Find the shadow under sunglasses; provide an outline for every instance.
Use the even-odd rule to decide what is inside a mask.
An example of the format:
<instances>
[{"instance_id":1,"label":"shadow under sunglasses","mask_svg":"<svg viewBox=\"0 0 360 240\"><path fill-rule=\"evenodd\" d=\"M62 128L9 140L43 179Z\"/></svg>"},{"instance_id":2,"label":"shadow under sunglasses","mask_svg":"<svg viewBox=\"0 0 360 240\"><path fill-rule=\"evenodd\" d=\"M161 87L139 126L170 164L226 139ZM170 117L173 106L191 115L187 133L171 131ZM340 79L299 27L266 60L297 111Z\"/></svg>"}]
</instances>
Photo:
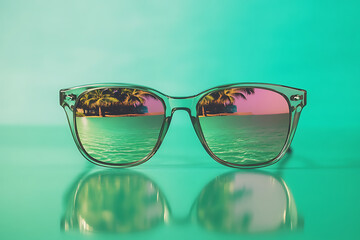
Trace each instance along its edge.
<instances>
[{"instance_id":1,"label":"shadow under sunglasses","mask_svg":"<svg viewBox=\"0 0 360 240\"><path fill-rule=\"evenodd\" d=\"M82 233L97 232L128 233L149 230L164 224L197 224L209 231L223 232L240 234L276 232L285 230L290 231L303 229L303 220L298 215L296 206L292 195L284 180L276 174L267 173L258 171L246 172L235 171L218 175L204 187L194 202L186 218L180 219L173 217L170 206L164 194L153 180L141 173L129 170L121 171L104 170L86 175L76 182L66 199L67 204L61 224L62 231L78 231Z\"/></svg>"}]
</instances>

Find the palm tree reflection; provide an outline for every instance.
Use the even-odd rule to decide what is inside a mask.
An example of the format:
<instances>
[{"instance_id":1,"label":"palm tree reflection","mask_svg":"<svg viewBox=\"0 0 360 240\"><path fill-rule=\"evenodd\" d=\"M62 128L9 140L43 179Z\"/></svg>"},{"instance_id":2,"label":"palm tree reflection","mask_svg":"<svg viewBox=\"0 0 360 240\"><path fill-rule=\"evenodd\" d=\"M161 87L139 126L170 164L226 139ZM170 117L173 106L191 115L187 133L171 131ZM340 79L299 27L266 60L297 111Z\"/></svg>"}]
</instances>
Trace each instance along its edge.
<instances>
[{"instance_id":1,"label":"palm tree reflection","mask_svg":"<svg viewBox=\"0 0 360 240\"><path fill-rule=\"evenodd\" d=\"M88 109L94 108L98 111L98 115L101 117L105 114L102 112L102 108L105 107L109 106L113 103L117 103L120 101L114 97L110 94L105 91L98 89L100 90L95 90L90 92L90 93L84 95L79 102L81 106L82 103L83 108ZM85 111L84 109L84 113L85 115Z\"/></svg>"},{"instance_id":2,"label":"palm tree reflection","mask_svg":"<svg viewBox=\"0 0 360 240\"><path fill-rule=\"evenodd\" d=\"M90 116L94 117L117 116L122 116L130 114L144 114L149 112L146 105L147 100L151 99L159 101L155 96L149 92L143 91L138 89L122 88L106 88L102 89L97 89L87 92L81 96L78 102L76 110L76 117L86 117Z\"/></svg>"},{"instance_id":3,"label":"palm tree reflection","mask_svg":"<svg viewBox=\"0 0 360 240\"><path fill-rule=\"evenodd\" d=\"M241 172L233 172L218 176L205 186L196 200L187 218L180 221L170 221L180 219L171 219L171 214L168 203L160 190L152 180L137 172L123 171L119 172L106 170L86 176L77 183L67 200L67 206L62 224L62 228L67 231L72 230L83 232L135 232L148 230L165 223L170 224L184 222L199 225L210 231L237 233L275 232L281 229L295 230L302 227L302 223L299 219L293 198L283 179L266 173L256 172L245 173Z\"/></svg>"},{"instance_id":4,"label":"palm tree reflection","mask_svg":"<svg viewBox=\"0 0 360 240\"><path fill-rule=\"evenodd\" d=\"M255 94L255 88L228 88L212 92L204 96L200 101L198 107L198 111L199 115L203 116L207 116L209 114L213 116L216 115L228 114L237 112L237 108L235 104L238 99L246 100L248 95Z\"/></svg>"}]
</instances>

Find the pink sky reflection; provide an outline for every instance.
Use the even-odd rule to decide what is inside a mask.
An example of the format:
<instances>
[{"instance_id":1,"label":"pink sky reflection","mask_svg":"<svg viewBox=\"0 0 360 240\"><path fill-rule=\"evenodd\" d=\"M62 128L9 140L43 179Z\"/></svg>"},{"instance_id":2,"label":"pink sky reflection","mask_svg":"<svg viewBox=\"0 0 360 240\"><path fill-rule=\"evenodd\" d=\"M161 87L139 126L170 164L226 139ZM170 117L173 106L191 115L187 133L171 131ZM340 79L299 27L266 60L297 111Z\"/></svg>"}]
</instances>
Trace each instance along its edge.
<instances>
[{"instance_id":1,"label":"pink sky reflection","mask_svg":"<svg viewBox=\"0 0 360 240\"><path fill-rule=\"evenodd\" d=\"M287 102L284 97L277 93L266 89L255 88L255 93L250 95L245 95L247 100L240 98L236 98L234 105L237 105L237 113L246 113L256 115L279 114L285 113L289 113L289 107ZM148 107L148 113L164 113L164 108L162 102L159 100L151 98L146 98L146 101L144 105Z\"/></svg>"},{"instance_id":2,"label":"pink sky reflection","mask_svg":"<svg viewBox=\"0 0 360 240\"><path fill-rule=\"evenodd\" d=\"M145 102L144 105L145 106L148 108L148 113L164 113L164 108L162 102L160 100L147 97Z\"/></svg>"},{"instance_id":3,"label":"pink sky reflection","mask_svg":"<svg viewBox=\"0 0 360 240\"><path fill-rule=\"evenodd\" d=\"M285 113L289 113L289 107L287 102L284 97L277 93L266 89L255 88L255 93L250 95L245 95L247 100L239 98L234 102L237 107L237 112L246 113L251 113L254 115L278 114Z\"/></svg>"}]
</instances>

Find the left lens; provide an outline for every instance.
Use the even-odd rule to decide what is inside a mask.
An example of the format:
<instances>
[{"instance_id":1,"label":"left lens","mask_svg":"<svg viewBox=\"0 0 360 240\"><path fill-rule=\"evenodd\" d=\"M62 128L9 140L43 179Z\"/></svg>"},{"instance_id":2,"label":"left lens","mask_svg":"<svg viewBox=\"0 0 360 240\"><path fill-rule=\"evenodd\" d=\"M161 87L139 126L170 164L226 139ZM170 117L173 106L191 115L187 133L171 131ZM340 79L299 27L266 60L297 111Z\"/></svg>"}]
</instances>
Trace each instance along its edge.
<instances>
[{"instance_id":1,"label":"left lens","mask_svg":"<svg viewBox=\"0 0 360 240\"><path fill-rule=\"evenodd\" d=\"M77 102L75 123L79 141L84 151L94 160L98 162L112 165L127 164L132 164L146 158L154 149L158 140L164 118L164 106L162 101L155 95L149 92L138 89L122 88L99 88L83 93Z\"/></svg>"},{"instance_id":2,"label":"left lens","mask_svg":"<svg viewBox=\"0 0 360 240\"><path fill-rule=\"evenodd\" d=\"M204 96L200 100L197 107L198 116L203 135L208 147L213 154L220 159L228 163L235 165L251 166L260 165L272 160L278 156L286 143L290 124L290 109L286 98L279 93L268 89L256 88L228 88L211 92Z\"/></svg>"}]
</instances>

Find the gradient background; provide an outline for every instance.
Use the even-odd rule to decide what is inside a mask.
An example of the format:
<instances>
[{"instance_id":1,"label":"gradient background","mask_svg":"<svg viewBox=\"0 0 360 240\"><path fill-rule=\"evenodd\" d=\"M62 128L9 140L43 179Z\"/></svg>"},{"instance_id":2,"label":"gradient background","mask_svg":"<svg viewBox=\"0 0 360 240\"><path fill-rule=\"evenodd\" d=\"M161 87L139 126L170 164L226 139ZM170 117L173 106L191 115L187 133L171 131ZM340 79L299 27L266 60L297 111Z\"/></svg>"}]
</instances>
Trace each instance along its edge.
<instances>
[{"instance_id":1,"label":"gradient background","mask_svg":"<svg viewBox=\"0 0 360 240\"><path fill-rule=\"evenodd\" d=\"M358 184L360 177L360 158L357 151L360 132L358 98L360 83L360 31L359 2L354 0L344 1L277 0L227 1L34 1L0 0L0 79L1 83L0 106L0 149L1 153L0 188L1 192L0 209L0 239L32 237L36 239L88 237L60 232L59 225L63 211L64 193L79 174L91 168L75 147L68 128L63 110L59 106L58 89L89 83L120 82L147 85L172 96L188 96L218 85L240 82L260 82L281 84L306 89L308 93L308 104L303 111L293 145L294 153L282 176L293 193L299 212L304 216L304 231L260 237L273 238L319 238L358 237L360 207L356 200L360 195ZM158 176L164 172L164 191L178 215L187 213L198 191L188 179L205 184L220 173L233 170L219 165L208 156L197 139L186 112L180 111L175 114L167 136L158 153L147 163L132 170ZM129 233L128 238L192 237L197 238L240 238L238 235L212 235L189 224L164 227L142 235ZM271 172L275 166L263 170Z\"/></svg>"}]
</instances>

